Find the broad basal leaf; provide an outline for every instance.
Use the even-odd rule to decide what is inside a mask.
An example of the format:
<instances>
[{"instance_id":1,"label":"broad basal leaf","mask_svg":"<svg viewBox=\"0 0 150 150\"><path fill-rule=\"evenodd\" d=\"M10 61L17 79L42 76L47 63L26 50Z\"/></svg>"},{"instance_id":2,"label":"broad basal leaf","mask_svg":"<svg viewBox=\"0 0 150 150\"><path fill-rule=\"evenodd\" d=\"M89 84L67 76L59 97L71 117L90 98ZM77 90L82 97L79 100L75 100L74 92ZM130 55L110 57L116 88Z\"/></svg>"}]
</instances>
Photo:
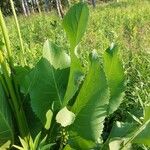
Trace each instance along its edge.
<instances>
[{"instance_id":1,"label":"broad basal leaf","mask_svg":"<svg viewBox=\"0 0 150 150\"><path fill-rule=\"evenodd\" d=\"M72 111L76 114L76 118L74 123L71 127L71 130L76 133L83 138L87 139L88 140L97 141L101 134L103 129L103 122L106 116L107 112L107 107L109 100L109 92L104 72L96 55L94 54L92 57L91 63L89 71L87 75L74 105L73 106Z\"/></svg>"},{"instance_id":2,"label":"broad basal leaf","mask_svg":"<svg viewBox=\"0 0 150 150\"><path fill-rule=\"evenodd\" d=\"M31 107L29 94L30 88L30 78L27 76L31 70L30 68L26 66L24 67L20 66L16 66L14 69L15 77L14 75L15 79L16 83L17 83L19 88L22 93L21 98L22 96L22 102L21 106L22 105L25 112L26 117L29 129L32 136L33 137L41 130L43 126L41 122L37 117L33 111ZM25 78L26 76L26 80Z\"/></svg>"},{"instance_id":3,"label":"broad basal leaf","mask_svg":"<svg viewBox=\"0 0 150 150\"><path fill-rule=\"evenodd\" d=\"M87 24L88 20L89 12L87 5L85 3L79 2L81 3L76 4L70 8L70 9L67 13L63 20L63 23L62 24L64 28L69 39L70 44L72 48L75 48L81 40L86 29Z\"/></svg>"},{"instance_id":4,"label":"broad basal leaf","mask_svg":"<svg viewBox=\"0 0 150 150\"><path fill-rule=\"evenodd\" d=\"M53 104L55 109L57 109L61 107L68 80L69 73L70 59L70 58L68 54L53 43L48 42L47 40L46 42L43 49L43 58L39 62L25 78L25 79L22 84L24 93L30 93L31 103L33 110L43 123L45 126L46 120L46 112L51 108Z\"/></svg>"},{"instance_id":5,"label":"broad basal leaf","mask_svg":"<svg viewBox=\"0 0 150 150\"><path fill-rule=\"evenodd\" d=\"M29 84L29 88L28 90L30 95L31 101L31 105L33 109L33 110L36 114L41 120L44 125L45 125L46 121L46 112L50 109L51 109L53 103L55 109L59 109L62 105L62 101L65 93L68 80L69 69L67 68L62 70L58 69L56 70L49 62L49 61L43 58L42 58L37 65L33 69L26 78Z\"/></svg>"},{"instance_id":6,"label":"broad basal leaf","mask_svg":"<svg viewBox=\"0 0 150 150\"><path fill-rule=\"evenodd\" d=\"M44 45L43 52L43 57L47 59L50 63L51 64L52 64L55 69L62 69L70 67L70 57L66 52L56 45L54 43L50 42L47 40Z\"/></svg>"},{"instance_id":7,"label":"broad basal leaf","mask_svg":"<svg viewBox=\"0 0 150 150\"><path fill-rule=\"evenodd\" d=\"M123 94L124 88L124 73L122 65L122 63L119 58L118 55L118 51L116 46L111 48L111 47L106 50L103 56L104 62L104 69L108 82L108 83L110 90L110 96L108 112L109 114L114 112L118 107L121 103L123 99L124 93Z\"/></svg>"},{"instance_id":8,"label":"broad basal leaf","mask_svg":"<svg viewBox=\"0 0 150 150\"><path fill-rule=\"evenodd\" d=\"M90 150L94 149L96 145L93 141L84 139L83 137L79 136L77 132L72 132L72 131L69 133L70 135L68 143L71 149L72 150Z\"/></svg>"},{"instance_id":9,"label":"broad basal leaf","mask_svg":"<svg viewBox=\"0 0 150 150\"><path fill-rule=\"evenodd\" d=\"M2 87L1 82L0 84L0 146L2 146L2 145L4 146L3 144L9 141L13 142L13 133L12 118L10 111L10 109L8 105L7 100L5 96L5 94Z\"/></svg>"}]
</instances>

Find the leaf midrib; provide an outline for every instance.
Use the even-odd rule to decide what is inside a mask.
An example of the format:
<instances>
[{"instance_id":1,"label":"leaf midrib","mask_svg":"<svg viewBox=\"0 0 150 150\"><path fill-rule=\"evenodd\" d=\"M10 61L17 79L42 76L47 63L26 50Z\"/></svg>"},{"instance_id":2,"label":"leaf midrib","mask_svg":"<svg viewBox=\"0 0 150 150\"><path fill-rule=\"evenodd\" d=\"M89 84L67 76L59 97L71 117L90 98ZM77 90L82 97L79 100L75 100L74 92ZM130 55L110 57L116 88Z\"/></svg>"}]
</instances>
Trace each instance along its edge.
<instances>
[{"instance_id":1,"label":"leaf midrib","mask_svg":"<svg viewBox=\"0 0 150 150\"><path fill-rule=\"evenodd\" d=\"M54 70L51 66L52 70L51 68L52 72L52 75L54 82L55 87L58 98L59 102L60 102L60 106L62 106L62 103L61 98L59 92L59 91L56 80L54 73Z\"/></svg>"}]
</instances>

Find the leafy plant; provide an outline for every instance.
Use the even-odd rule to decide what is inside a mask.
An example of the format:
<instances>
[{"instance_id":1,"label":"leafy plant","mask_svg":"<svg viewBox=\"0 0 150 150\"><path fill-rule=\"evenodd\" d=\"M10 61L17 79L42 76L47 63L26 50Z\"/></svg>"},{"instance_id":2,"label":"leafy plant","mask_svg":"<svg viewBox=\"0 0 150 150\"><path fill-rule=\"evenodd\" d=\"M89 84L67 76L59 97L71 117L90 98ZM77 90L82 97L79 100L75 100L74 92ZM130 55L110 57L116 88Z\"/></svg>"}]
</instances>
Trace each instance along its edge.
<instances>
[{"instance_id":1,"label":"leafy plant","mask_svg":"<svg viewBox=\"0 0 150 150\"><path fill-rule=\"evenodd\" d=\"M1 44L0 59L1 70L0 75L0 101L2 105L0 105L0 118L2 121L0 125L0 145L7 147L4 143L15 144L17 140L15 136L17 131L22 147L14 145L18 149L60 149L78 149L82 150L89 149L114 149L111 147L112 141L116 145L118 149L130 148L131 143L141 143L149 146L149 136L148 131L150 119L149 116L149 105L144 110L144 119L141 124L117 123L113 128L108 138L104 143L101 136L103 132L105 118L117 110L123 99L122 98L124 94L124 82L125 78L122 63L119 58L117 46L111 45L104 53L101 59L96 51L92 51L89 55L88 68L83 68L78 50L78 47L85 32L87 26L89 13L87 5L83 1L71 7L64 18L62 24L70 43L70 51L67 52L54 43L48 40L45 42L43 50L43 55L37 64L32 68L21 64L17 65L13 63L12 52L6 27L1 11L0 14L0 24L3 34L4 39Z\"/></svg>"}]
</instances>

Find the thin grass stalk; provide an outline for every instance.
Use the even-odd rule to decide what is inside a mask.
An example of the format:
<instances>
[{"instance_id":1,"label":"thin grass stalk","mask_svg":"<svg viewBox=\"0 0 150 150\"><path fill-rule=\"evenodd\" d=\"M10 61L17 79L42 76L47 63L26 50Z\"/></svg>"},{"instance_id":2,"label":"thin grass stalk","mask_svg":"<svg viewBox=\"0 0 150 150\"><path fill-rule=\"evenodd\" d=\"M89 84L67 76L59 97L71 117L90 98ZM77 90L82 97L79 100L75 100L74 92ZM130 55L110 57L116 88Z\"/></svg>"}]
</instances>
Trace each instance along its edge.
<instances>
[{"instance_id":1,"label":"thin grass stalk","mask_svg":"<svg viewBox=\"0 0 150 150\"><path fill-rule=\"evenodd\" d=\"M22 53L21 58L20 56L21 60L22 65L27 65L26 60L24 56L25 56L25 52L23 44L23 40L21 34L20 28L16 13L14 4L13 0L10 0L10 2L12 10L14 16L15 22L17 28L18 38L19 36L20 45Z\"/></svg>"}]
</instances>

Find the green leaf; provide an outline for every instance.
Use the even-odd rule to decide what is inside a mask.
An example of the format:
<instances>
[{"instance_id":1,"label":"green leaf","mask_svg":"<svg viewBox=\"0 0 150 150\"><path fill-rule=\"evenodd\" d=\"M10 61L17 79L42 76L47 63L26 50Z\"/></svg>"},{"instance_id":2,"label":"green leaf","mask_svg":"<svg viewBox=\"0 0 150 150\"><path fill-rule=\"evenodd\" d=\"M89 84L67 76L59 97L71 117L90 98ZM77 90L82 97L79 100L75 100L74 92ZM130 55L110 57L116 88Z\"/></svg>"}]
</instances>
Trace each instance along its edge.
<instances>
[{"instance_id":1,"label":"green leaf","mask_svg":"<svg viewBox=\"0 0 150 150\"><path fill-rule=\"evenodd\" d=\"M63 150L72 150L72 149L68 143L64 148Z\"/></svg>"},{"instance_id":2,"label":"green leaf","mask_svg":"<svg viewBox=\"0 0 150 150\"><path fill-rule=\"evenodd\" d=\"M144 110L145 115L144 116L144 121L142 125L140 126L139 127L137 131L136 132L138 133L136 137L134 138L133 143L145 144L146 145L150 146L150 114L149 116L150 112L150 106L146 106Z\"/></svg>"},{"instance_id":3,"label":"green leaf","mask_svg":"<svg viewBox=\"0 0 150 150\"><path fill-rule=\"evenodd\" d=\"M87 5L85 3L79 2L81 3L76 4L70 8L70 9L65 16L63 20L63 23L62 24L64 28L69 39L70 44L72 48L75 48L81 40L81 39L83 36L86 29L88 20L89 12Z\"/></svg>"},{"instance_id":4,"label":"green leaf","mask_svg":"<svg viewBox=\"0 0 150 150\"><path fill-rule=\"evenodd\" d=\"M48 129L46 130L50 129L52 119L53 115L53 114L52 110L49 109L46 114L46 120L45 129Z\"/></svg>"},{"instance_id":5,"label":"green leaf","mask_svg":"<svg viewBox=\"0 0 150 150\"><path fill-rule=\"evenodd\" d=\"M150 106L146 106L144 109L144 122L148 121L150 118Z\"/></svg>"},{"instance_id":6,"label":"green leaf","mask_svg":"<svg viewBox=\"0 0 150 150\"><path fill-rule=\"evenodd\" d=\"M48 41L49 40L47 40L44 45L43 52L43 58L46 58L55 69L62 69L70 67L70 56L64 51L59 47L53 43Z\"/></svg>"},{"instance_id":7,"label":"green leaf","mask_svg":"<svg viewBox=\"0 0 150 150\"><path fill-rule=\"evenodd\" d=\"M68 149L71 147L71 150L88 150L93 149L96 145L93 141L89 140L87 140L78 135L76 132L72 132L71 130L70 135L71 136L68 142L70 147Z\"/></svg>"},{"instance_id":8,"label":"green leaf","mask_svg":"<svg viewBox=\"0 0 150 150\"><path fill-rule=\"evenodd\" d=\"M39 132L39 133L35 138L33 144L34 149L38 149L38 147L40 142L41 136L41 132Z\"/></svg>"},{"instance_id":9,"label":"green leaf","mask_svg":"<svg viewBox=\"0 0 150 150\"><path fill-rule=\"evenodd\" d=\"M71 66L69 80L63 104L63 106L66 106L68 102L74 95L77 91L83 79L84 75L83 69L81 65L80 61L75 54L77 51L77 46L81 40L81 39L83 36L86 29L87 24L88 20L89 12L88 8L86 4L81 2L82 3L79 3L70 8L63 20L63 22L62 24L65 30L69 40L70 44Z\"/></svg>"},{"instance_id":10,"label":"green leaf","mask_svg":"<svg viewBox=\"0 0 150 150\"><path fill-rule=\"evenodd\" d=\"M131 143L125 147L123 148L122 149L122 145L124 141L124 139L119 138L117 139L112 140L109 144L109 150L132 150Z\"/></svg>"},{"instance_id":11,"label":"green leaf","mask_svg":"<svg viewBox=\"0 0 150 150\"><path fill-rule=\"evenodd\" d=\"M0 150L6 150L10 148L11 142L12 141L8 141L5 143L1 146L0 145Z\"/></svg>"},{"instance_id":12,"label":"green leaf","mask_svg":"<svg viewBox=\"0 0 150 150\"><path fill-rule=\"evenodd\" d=\"M3 88L0 82L0 146L7 142L8 141L9 141L13 142L14 138L13 131L12 118L10 109L8 104L7 101L5 94L3 90Z\"/></svg>"},{"instance_id":13,"label":"green leaf","mask_svg":"<svg viewBox=\"0 0 150 150\"><path fill-rule=\"evenodd\" d=\"M123 99L124 93L124 78L125 80L122 62L120 60L118 56L118 50L116 46L113 47L111 47L106 50L103 56L104 62L104 69L108 83L108 85L110 89L110 96L108 112L110 114L114 112L119 106L121 103Z\"/></svg>"},{"instance_id":14,"label":"green leaf","mask_svg":"<svg viewBox=\"0 0 150 150\"><path fill-rule=\"evenodd\" d=\"M16 82L20 85L23 78L29 73L30 69L28 66L23 67L21 66L15 66L14 69Z\"/></svg>"},{"instance_id":15,"label":"green leaf","mask_svg":"<svg viewBox=\"0 0 150 150\"><path fill-rule=\"evenodd\" d=\"M24 67L20 66L15 66L14 68L15 76L14 77L16 82L20 87L20 91L26 95L28 93L28 89L25 88L28 87L28 81L27 84L25 79L24 81L25 76L32 70L27 66Z\"/></svg>"},{"instance_id":16,"label":"green leaf","mask_svg":"<svg viewBox=\"0 0 150 150\"><path fill-rule=\"evenodd\" d=\"M125 123L117 121L114 125L111 131L109 138L114 138L118 137L122 138L120 137L125 137L130 133L134 131L137 126L137 125L133 123L129 123L127 122Z\"/></svg>"},{"instance_id":17,"label":"green leaf","mask_svg":"<svg viewBox=\"0 0 150 150\"><path fill-rule=\"evenodd\" d=\"M144 144L148 146L150 146L150 119L148 124L144 124L141 131L139 128L139 132L138 135L134 138L133 143Z\"/></svg>"},{"instance_id":18,"label":"green leaf","mask_svg":"<svg viewBox=\"0 0 150 150\"><path fill-rule=\"evenodd\" d=\"M61 124L62 127L65 127L72 124L74 122L75 118L75 114L68 110L67 107L65 107L59 111L56 116L56 122Z\"/></svg>"},{"instance_id":19,"label":"green leaf","mask_svg":"<svg viewBox=\"0 0 150 150\"><path fill-rule=\"evenodd\" d=\"M137 130L137 124L133 123L131 123L125 122L125 123L117 121L114 125L112 129L108 139L107 138L107 142L109 139L109 144L110 150L121 150L119 149L123 146L124 142L126 142L132 135L132 134L135 130L136 128ZM128 149L130 150L131 148L131 142L129 143L125 146L124 147L122 150Z\"/></svg>"},{"instance_id":20,"label":"green leaf","mask_svg":"<svg viewBox=\"0 0 150 150\"><path fill-rule=\"evenodd\" d=\"M70 99L71 100L75 94L78 90L78 89L84 78L84 72L79 59L75 57L71 58L72 62L71 61L71 66L70 70L69 79L66 92L64 98L63 103L63 107L67 105Z\"/></svg>"},{"instance_id":21,"label":"green leaf","mask_svg":"<svg viewBox=\"0 0 150 150\"><path fill-rule=\"evenodd\" d=\"M19 66L15 66L14 70L15 76L14 75L15 79L15 80L18 85L20 90L23 94L21 95L22 101L22 105L25 112L26 118L27 118L28 126L30 130L30 132L32 136L33 137L37 135L42 128L43 126L41 122L37 117L33 111L31 107L30 100L31 102L29 95L28 95L30 88L30 79L27 75L30 73L31 69L29 67L25 66L26 67Z\"/></svg>"},{"instance_id":22,"label":"green leaf","mask_svg":"<svg viewBox=\"0 0 150 150\"><path fill-rule=\"evenodd\" d=\"M36 115L37 115L44 125L45 125L46 121L46 112L50 109L51 109L53 103L54 105L55 110L56 110L60 109L62 105L62 102L68 81L68 79L69 69L67 68L62 70L58 69L56 70L46 59L42 58L39 62L33 69L26 78L30 84L29 87L29 93L31 100L31 104L32 108Z\"/></svg>"},{"instance_id":23,"label":"green leaf","mask_svg":"<svg viewBox=\"0 0 150 150\"><path fill-rule=\"evenodd\" d=\"M124 144L123 142L122 148L126 148L128 146L132 143L144 144L150 146L150 119L149 119L145 122L142 123L144 124L137 126L136 124L126 123L117 124L117 125L115 128L114 126L111 132L110 137L110 138L119 137L122 139L124 139Z\"/></svg>"},{"instance_id":24,"label":"green leaf","mask_svg":"<svg viewBox=\"0 0 150 150\"><path fill-rule=\"evenodd\" d=\"M76 114L76 118L74 124L71 126L71 130L75 132L80 136L85 139L94 141L95 142L97 141L101 134L103 129L103 122L107 114L107 107L109 100L109 92L104 72L101 66L96 54L95 53L92 57L90 68L81 89L73 106L72 111Z\"/></svg>"}]
</instances>

